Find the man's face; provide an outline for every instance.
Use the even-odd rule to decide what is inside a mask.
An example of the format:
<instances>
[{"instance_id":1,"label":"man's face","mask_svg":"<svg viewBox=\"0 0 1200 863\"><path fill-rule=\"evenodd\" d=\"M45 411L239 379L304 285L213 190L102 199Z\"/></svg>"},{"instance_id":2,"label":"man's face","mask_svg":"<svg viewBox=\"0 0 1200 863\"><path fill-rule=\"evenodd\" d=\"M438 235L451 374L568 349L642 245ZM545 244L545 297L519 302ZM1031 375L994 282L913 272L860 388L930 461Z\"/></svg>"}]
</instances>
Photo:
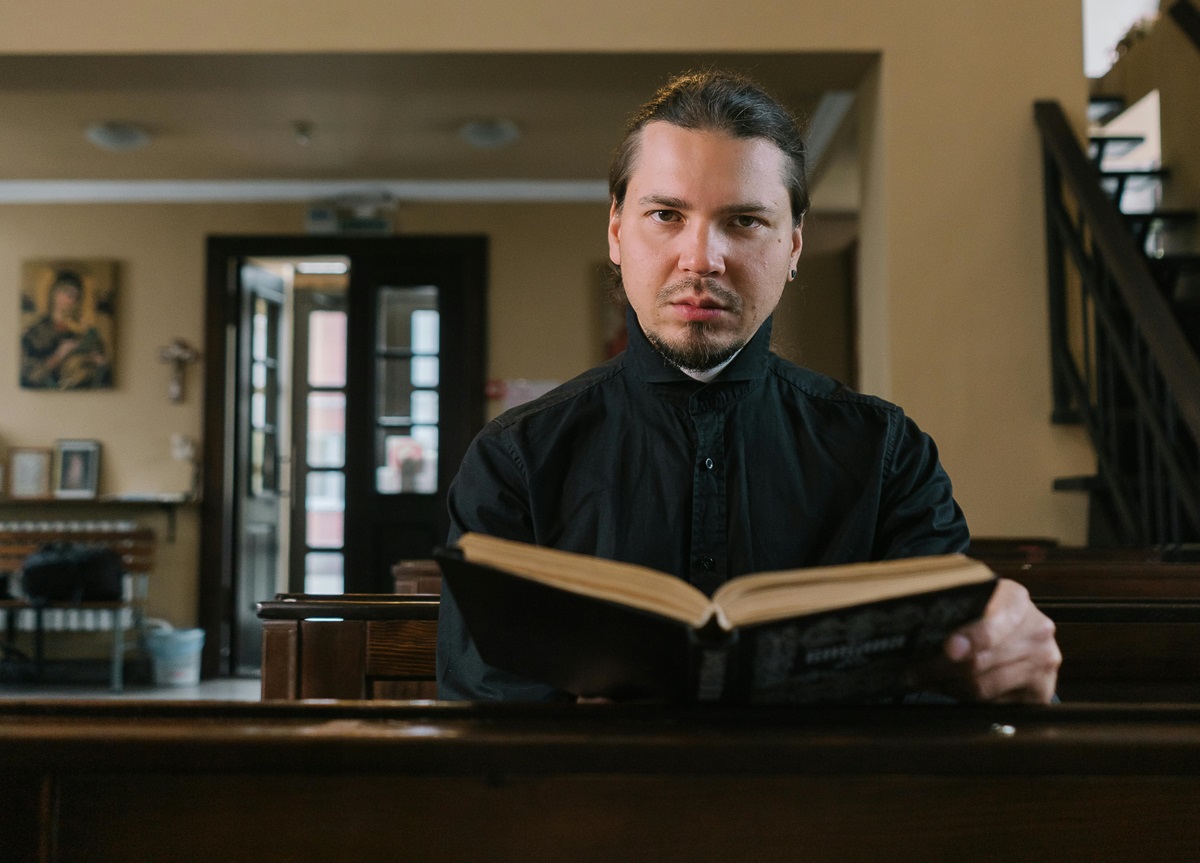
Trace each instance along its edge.
<instances>
[{"instance_id":1,"label":"man's face","mask_svg":"<svg viewBox=\"0 0 1200 863\"><path fill-rule=\"evenodd\" d=\"M671 361L686 369L707 369L718 365L747 343L776 306L801 249L801 230L793 224L785 176L785 155L772 142L761 138L737 139L720 133L693 131L656 120L643 128L622 208L611 208L608 238L611 261L620 266L625 292L648 339Z\"/></svg>"}]
</instances>

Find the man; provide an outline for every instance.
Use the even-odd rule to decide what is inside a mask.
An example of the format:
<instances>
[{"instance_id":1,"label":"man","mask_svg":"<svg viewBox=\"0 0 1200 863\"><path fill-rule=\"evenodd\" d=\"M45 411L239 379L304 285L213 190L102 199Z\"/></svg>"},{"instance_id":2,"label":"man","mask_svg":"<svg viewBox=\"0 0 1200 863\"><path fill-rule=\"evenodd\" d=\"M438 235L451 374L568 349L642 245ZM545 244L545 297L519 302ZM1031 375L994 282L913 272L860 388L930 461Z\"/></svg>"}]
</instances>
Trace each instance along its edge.
<instances>
[{"instance_id":1,"label":"man","mask_svg":"<svg viewBox=\"0 0 1200 863\"><path fill-rule=\"evenodd\" d=\"M450 491L451 542L468 530L649 566L679 575L709 594L725 580L748 572L963 551L969 534L933 444L898 408L784 361L769 351L770 317L787 282L795 278L808 199L802 140L792 115L748 80L719 72L680 77L666 86L635 117L610 171L609 252L628 300L629 347L622 355L489 424L473 444ZM915 686L969 699L1048 701L1053 694L1060 657L1050 622L1015 582L1001 581L983 619L955 633ZM560 693L489 667L479 658L450 591L445 591L439 624L438 695L455 699L545 699L589 694Z\"/></svg>"}]
</instances>

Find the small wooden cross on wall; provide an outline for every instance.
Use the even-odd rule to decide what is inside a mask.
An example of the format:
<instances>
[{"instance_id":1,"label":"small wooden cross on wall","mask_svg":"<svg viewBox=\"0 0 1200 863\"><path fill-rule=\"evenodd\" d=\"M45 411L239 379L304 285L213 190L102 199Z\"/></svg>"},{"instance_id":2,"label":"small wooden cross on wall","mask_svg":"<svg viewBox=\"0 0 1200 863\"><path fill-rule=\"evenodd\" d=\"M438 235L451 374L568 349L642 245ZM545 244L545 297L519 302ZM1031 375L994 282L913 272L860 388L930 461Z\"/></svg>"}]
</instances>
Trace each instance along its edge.
<instances>
[{"instance_id":1,"label":"small wooden cross on wall","mask_svg":"<svg viewBox=\"0 0 1200 863\"><path fill-rule=\"evenodd\" d=\"M200 353L181 338L176 338L168 345L159 349L159 361L172 364L172 371L167 393L172 403L179 403L183 401L184 391L184 373L186 365L197 361L200 357Z\"/></svg>"}]
</instances>

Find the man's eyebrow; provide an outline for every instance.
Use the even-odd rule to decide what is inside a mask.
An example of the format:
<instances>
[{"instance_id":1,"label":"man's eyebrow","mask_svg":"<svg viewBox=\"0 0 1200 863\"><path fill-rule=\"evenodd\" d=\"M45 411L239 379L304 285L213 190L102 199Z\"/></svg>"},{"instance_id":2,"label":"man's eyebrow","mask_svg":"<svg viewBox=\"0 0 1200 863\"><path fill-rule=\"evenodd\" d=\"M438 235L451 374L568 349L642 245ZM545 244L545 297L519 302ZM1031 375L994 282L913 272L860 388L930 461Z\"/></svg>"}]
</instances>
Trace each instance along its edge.
<instances>
[{"instance_id":1,"label":"man's eyebrow","mask_svg":"<svg viewBox=\"0 0 1200 863\"><path fill-rule=\"evenodd\" d=\"M638 203L643 206L651 206L671 209L686 210L690 208L686 201L677 197L662 195L651 194L639 198ZM767 203L755 201L748 201L730 204L721 208L721 212L731 214L765 213L772 210L773 206Z\"/></svg>"},{"instance_id":2,"label":"man's eyebrow","mask_svg":"<svg viewBox=\"0 0 1200 863\"><path fill-rule=\"evenodd\" d=\"M688 209L688 205L683 199L671 196L650 194L639 198L638 203L643 206L653 206L671 209Z\"/></svg>"}]
</instances>

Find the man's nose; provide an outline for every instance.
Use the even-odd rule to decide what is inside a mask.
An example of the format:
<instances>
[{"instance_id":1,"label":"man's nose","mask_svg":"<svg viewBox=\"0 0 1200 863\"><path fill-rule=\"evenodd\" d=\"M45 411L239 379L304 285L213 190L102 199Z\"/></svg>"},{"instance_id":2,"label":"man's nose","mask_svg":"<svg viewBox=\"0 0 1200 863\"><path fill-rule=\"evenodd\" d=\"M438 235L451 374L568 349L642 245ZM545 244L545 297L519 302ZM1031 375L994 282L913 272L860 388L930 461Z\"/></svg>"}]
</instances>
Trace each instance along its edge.
<instances>
[{"instance_id":1,"label":"man's nose","mask_svg":"<svg viewBox=\"0 0 1200 863\"><path fill-rule=\"evenodd\" d=\"M680 238L682 245L680 251L679 264L680 270L700 276L713 276L723 274L726 249L725 238L717 227L711 224L696 222L689 226Z\"/></svg>"}]
</instances>

